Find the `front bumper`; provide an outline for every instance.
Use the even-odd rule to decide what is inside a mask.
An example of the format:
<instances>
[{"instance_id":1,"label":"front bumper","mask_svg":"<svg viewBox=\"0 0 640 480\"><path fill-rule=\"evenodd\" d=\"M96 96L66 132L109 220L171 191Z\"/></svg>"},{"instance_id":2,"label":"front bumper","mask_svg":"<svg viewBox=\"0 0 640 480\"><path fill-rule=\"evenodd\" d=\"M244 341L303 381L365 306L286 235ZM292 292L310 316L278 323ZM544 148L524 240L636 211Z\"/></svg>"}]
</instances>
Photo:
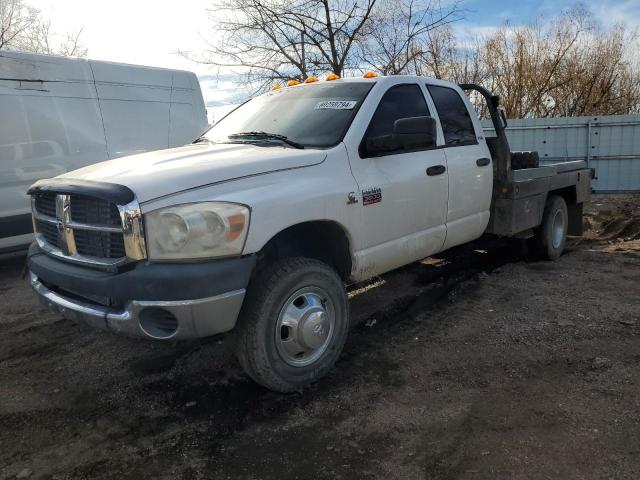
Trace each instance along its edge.
<instances>
[{"instance_id":1,"label":"front bumper","mask_svg":"<svg viewBox=\"0 0 640 480\"><path fill-rule=\"evenodd\" d=\"M195 264L142 264L125 272L115 273L97 271L69 264L46 255L33 246L29 252L30 283L42 303L65 318L86 323L97 328L129 336L160 340L202 338L231 330L235 326L244 298L247 284L256 259L248 257Z\"/></svg>"},{"instance_id":2,"label":"front bumper","mask_svg":"<svg viewBox=\"0 0 640 480\"><path fill-rule=\"evenodd\" d=\"M237 290L207 298L181 301L130 301L123 310L115 309L64 296L49 289L40 282L37 276L31 273L31 286L38 295L41 302L51 311L71 320L85 323L97 328L128 336L161 340L178 339L192 339L205 337L228 331L234 327L241 308L246 289ZM156 308L169 313L175 318L175 329L167 326L165 314L164 328L159 328L152 320L143 321L145 311L157 311Z\"/></svg>"}]
</instances>

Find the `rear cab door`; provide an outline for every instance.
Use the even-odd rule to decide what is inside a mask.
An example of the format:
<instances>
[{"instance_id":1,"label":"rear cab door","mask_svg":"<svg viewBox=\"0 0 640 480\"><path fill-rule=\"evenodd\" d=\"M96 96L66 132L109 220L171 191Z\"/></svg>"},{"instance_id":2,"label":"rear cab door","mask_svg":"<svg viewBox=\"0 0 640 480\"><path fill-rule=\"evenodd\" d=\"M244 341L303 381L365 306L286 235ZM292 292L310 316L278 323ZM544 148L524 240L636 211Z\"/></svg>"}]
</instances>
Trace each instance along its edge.
<instances>
[{"instance_id":1,"label":"rear cab door","mask_svg":"<svg viewBox=\"0 0 640 480\"><path fill-rule=\"evenodd\" d=\"M359 248L355 253L356 265L354 276L358 279L364 279L415 261L441 250L445 240L448 185L445 153L436 145L428 148L372 153L367 150L367 138L391 135L396 119L431 115L434 107L427 95L423 82L417 77L388 77L379 80L360 110L345 139L352 171L359 188L355 199L360 213ZM444 142L438 129L438 143Z\"/></svg>"},{"instance_id":2,"label":"rear cab door","mask_svg":"<svg viewBox=\"0 0 640 480\"><path fill-rule=\"evenodd\" d=\"M482 127L472 106L463 92L456 84L434 80L429 80L424 83L435 106L434 115L438 116L444 138L443 150L446 156L448 172L448 200L446 216L447 233L444 249L479 238L485 230L489 220L492 191L493 171L490 153L485 141Z\"/></svg>"}]
</instances>

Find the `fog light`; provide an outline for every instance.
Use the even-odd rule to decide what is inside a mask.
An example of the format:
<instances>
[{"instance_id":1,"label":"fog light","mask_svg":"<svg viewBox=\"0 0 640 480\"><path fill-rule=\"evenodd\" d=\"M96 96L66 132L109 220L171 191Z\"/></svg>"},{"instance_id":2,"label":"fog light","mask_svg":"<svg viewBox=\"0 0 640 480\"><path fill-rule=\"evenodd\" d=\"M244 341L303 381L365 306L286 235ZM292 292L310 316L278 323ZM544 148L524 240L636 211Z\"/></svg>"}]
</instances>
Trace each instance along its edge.
<instances>
[{"instance_id":1,"label":"fog light","mask_svg":"<svg viewBox=\"0 0 640 480\"><path fill-rule=\"evenodd\" d=\"M175 316L170 312L164 309L156 307L150 307L142 310L139 314L139 323L142 330L151 337L157 339L168 339L176 334L178 327L178 322Z\"/></svg>"}]
</instances>

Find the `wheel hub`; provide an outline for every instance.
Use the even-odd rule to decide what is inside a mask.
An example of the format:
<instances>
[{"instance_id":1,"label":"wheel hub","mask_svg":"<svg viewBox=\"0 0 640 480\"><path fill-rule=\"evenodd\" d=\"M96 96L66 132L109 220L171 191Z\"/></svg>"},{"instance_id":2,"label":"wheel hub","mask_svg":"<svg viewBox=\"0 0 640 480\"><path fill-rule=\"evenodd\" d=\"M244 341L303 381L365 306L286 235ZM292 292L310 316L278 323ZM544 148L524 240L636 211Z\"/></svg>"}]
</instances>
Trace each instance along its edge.
<instances>
[{"instance_id":1,"label":"wheel hub","mask_svg":"<svg viewBox=\"0 0 640 480\"><path fill-rule=\"evenodd\" d=\"M318 348L325 342L329 332L330 327L326 313L323 311L316 311L308 315L303 321L302 326L300 329L300 340L303 345L309 348L314 349Z\"/></svg>"},{"instance_id":2,"label":"wheel hub","mask_svg":"<svg viewBox=\"0 0 640 480\"><path fill-rule=\"evenodd\" d=\"M327 348L333 333L335 322L335 313L334 308L328 296L324 291L315 287L305 287L292 295L284 304L279 316L275 336L277 350L284 361L293 366L306 366L317 360Z\"/></svg>"}]
</instances>

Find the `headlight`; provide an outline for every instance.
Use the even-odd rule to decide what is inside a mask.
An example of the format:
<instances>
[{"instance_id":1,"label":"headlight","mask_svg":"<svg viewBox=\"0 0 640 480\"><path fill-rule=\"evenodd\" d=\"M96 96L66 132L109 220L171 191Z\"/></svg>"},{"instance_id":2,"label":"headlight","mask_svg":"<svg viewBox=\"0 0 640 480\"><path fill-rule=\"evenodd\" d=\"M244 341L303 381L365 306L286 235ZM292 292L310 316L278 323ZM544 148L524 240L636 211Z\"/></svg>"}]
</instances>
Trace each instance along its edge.
<instances>
[{"instance_id":1,"label":"headlight","mask_svg":"<svg viewBox=\"0 0 640 480\"><path fill-rule=\"evenodd\" d=\"M205 202L207 203L187 204L155 210L145 215L145 223L149 253L149 259L154 260L193 259L228 256L241 254L248 230L249 218L249 209L243 205L219 202Z\"/></svg>"}]
</instances>

